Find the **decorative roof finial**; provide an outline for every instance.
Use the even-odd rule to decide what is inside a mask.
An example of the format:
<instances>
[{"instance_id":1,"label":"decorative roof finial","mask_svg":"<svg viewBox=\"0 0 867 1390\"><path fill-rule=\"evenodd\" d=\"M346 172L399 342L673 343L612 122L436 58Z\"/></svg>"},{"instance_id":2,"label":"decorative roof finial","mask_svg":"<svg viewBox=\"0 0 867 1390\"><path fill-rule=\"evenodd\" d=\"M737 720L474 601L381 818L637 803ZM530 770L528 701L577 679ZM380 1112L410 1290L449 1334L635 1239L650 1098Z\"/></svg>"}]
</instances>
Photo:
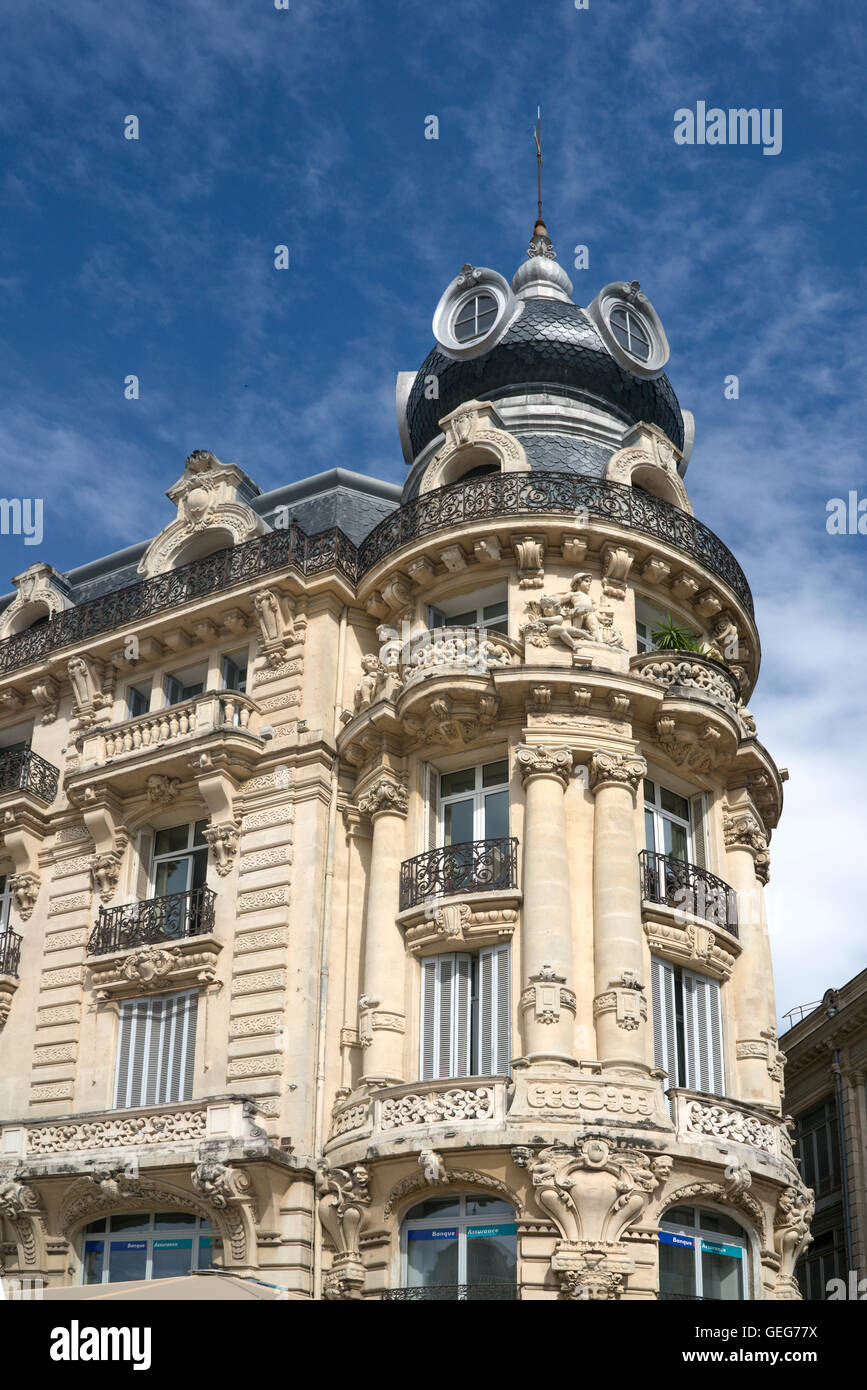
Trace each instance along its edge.
<instances>
[{"instance_id":1,"label":"decorative roof finial","mask_svg":"<svg viewBox=\"0 0 867 1390\"><path fill-rule=\"evenodd\" d=\"M538 199L537 219L531 241L527 251L528 257L544 256L550 259L556 259L556 255L542 215L542 196L541 191L542 169L541 126L541 109L537 106L537 122L533 128L533 132L537 155Z\"/></svg>"}]
</instances>

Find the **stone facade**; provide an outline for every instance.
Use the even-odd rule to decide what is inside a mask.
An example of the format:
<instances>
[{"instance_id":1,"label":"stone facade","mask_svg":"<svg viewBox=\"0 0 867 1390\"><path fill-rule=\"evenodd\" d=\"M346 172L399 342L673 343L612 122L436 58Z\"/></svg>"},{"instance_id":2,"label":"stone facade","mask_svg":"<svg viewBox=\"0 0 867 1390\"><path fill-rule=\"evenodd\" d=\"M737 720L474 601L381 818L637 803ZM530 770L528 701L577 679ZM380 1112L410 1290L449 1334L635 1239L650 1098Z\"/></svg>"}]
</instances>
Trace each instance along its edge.
<instances>
[{"instance_id":1,"label":"stone facade","mask_svg":"<svg viewBox=\"0 0 867 1390\"><path fill-rule=\"evenodd\" d=\"M0 646L0 735L7 746L22 727L33 754L60 774L48 800L25 777L0 795L9 917L0 998L0 1251L5 1271L61 1285L82 1280L84 1227L112 1213L175 1211L210 1222L216 1264L285 1285L291 1298L376 1299L408 1283L401 1223L418 1204L445 1192L494 1196L513 1210L517 1256L512 1277L523 1299L655 1299L659 1290L659 1219L685 1203L726 1214L743 1230L745 1297L797 1298L793 1267L807 1237L811 1201L796 1170L780 1096L770 956L761 896L783 784L744 704L757 680L758 638L746 590L731 567L661 523L680 505L689 537L699 535L659 427L606 422L608 444L630 451L619 481L593 481L633 509L571 509L566 486L525 495L526 454L495 411L474 402L448 418L419 495L430 504L444 480L468 505L363 541L264 522L242 471L198 450L169 494L179 516L141 552L141 592L77 636L62 577L40 566L51 635L32 642L17 610ZM422 984L445 954L469 960L507 951L494 1072L479 1069L489 1040L480 1021L473 1053L423 1076ZM705 977L720 989L723 1091L684 1085L662 1067L654 1035L653 960ZM196 1001L185 1095L149 1104L118 1094L118 1055L130 1006L183 997ZM642 791L649 782L705 804L688 906L647 889ZM451 772L496 765L508 805L506 832L448 850L435 788ZM637 651L636 602L670 611L718 653L662 662ZM170 912L154 862L155 836L183 826L202 878ZM469 611L504 603L506 631L464 625L440 645L430 614ZM514 490L469 506L486 448ZM712 881L738 900L737 924L714 915L694 894ZM226 658L248 670L243 691L227 686ZM736 640L736 657L721 661L721 633ZM132 687L148 707L131 714ZM656 498L637 487L658 476Z\"/></svg>"}]
</instances>

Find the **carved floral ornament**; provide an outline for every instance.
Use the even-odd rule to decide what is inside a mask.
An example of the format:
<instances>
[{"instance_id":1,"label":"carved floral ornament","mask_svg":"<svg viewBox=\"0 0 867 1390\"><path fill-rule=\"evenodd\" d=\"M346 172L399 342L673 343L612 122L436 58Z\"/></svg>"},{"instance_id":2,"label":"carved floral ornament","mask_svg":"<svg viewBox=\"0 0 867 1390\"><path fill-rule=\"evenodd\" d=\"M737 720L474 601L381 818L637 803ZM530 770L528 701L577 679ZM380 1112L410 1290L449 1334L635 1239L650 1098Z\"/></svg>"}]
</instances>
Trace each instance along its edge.
<instances>
[{"instance_id":1,"label":"carved floral ornament","mask_svg":"<svg viewBox=\"0 0 867 1390\"><path fill-rule=\"evenodd\" d=\"M24 921L29 919L35 907L41 883L40 875L32 872L24 872L10 877L9 884L15 906L20 918Z\"/></svg>"},{"instance_id":2,"label":"carved floral ornament","mask_svg":"<svg viewBox=\"0 0 867 1390\"><path fill-rule=\"evenodd\" d=\"M359 1248L359 1235L371 1198L369 1190L370 1174L367 1168L359 1163L350 1169L332 1169L323 1159L316 1170L317 1205L320 1222L329 1237L335 1253L331 1270L323 1283L323 1294L326 1299L356 1299L361 1297L364 1280L364 1271Z\"/></svg>"},{"instance_id":3,"label":"carved floral ornament","mask_svg":"<svg viewBox=\"0 0 867 1390\"><path fill-rule=\"evenodd\" d=\"M521 744L516 747L515 756L524 783L536 776L556 777L566 787L573 767L573 755L569 748L544 745L533 745Z\"/></svg>"},{"instance_id":4,"label":"carved floral ornament","mask_svg":"<svg viewBox=\"0 0 867 1390\"><path fill-rule=\"evenodd\" d=\"M591 791L595 794L600 788L611 785L627 786L635 795L641 782L647 773L647 762L638 755L597 750L591 755L589 779Z\"/></svg>"},{"instance_id":5,"label":"carved floral ornament","mask_svg":"<svg viewBox=\"0 0 867 1390\"><path fill-rule=\"evenodd\" d=\"M408 795L406 785L396 777L385 773L377 778L369 788L357 800L358 809L365 815L372 817L382 812L388 812L395 814L406 815L408 807Z\"/></svg>"},{"instance_id":6,"label":"carved floral ornament","mask_svg":"<svg viewBox=\"0 0 867 1390\"><path fill-rule=\"evenodd\" d=\"M204 830L204 836L210 848L212 858L218 874L223 877L229 874L233 868L240 841L241 818L237 817L232 822L213 824Z\"/></svg>"}]
</instances>

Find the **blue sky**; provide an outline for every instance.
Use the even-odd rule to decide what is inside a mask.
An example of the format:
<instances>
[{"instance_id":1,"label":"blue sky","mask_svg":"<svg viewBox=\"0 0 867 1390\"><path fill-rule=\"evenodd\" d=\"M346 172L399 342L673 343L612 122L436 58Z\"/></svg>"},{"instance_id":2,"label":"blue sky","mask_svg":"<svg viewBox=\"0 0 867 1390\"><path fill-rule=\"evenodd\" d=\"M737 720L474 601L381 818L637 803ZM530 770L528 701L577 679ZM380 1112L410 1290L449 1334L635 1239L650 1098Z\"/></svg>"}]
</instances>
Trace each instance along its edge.
<instances>
[{"instance_id":1,"label":"blue sky","mask_svg":"<svg viewBox=\"0 0 867 1390\"><path fill-rule=\"evenodd\" d=\"M45 537L39 549L0 536L4 580L39 557L65 569L157 531L172 515L164 493L195 446L242 465L264 490L336 464L400 481L404 474L394 418L394 374L418 366L431 343L430 318L441 291L466 259L510 274L523 257L535 214L535 159L530 130L537 102L543 103L546 222L583 305L611 279L639 279L661 315L671 344L670 376L682 403L697 415L697 442L686 480L698 515L735 549L753 583L764 646L763 678L752 704L762 740L790 771L785 819L774 839L770 904L780 1009L814 998L866 965L863 857L865 537L827 535L825 501L867 487L861 424L867 342L862 161L866 16L858 1L594 0L581 12L568 0L538 6L477 0L375 4L294 0L281 12L268 0L180 0L176 3L5 0L0 30L5 72L2 104L0 442L4 494L45 498ZM680 147L673 142L675 109L707 105L783 108L783 152L766 158L758 147ZM573 270L571 247L589 245L590 269ZM140 400L123 399L126 373L140 377ZM276 244L290 246L290 270L273 269ZM122 138L126 115L139 116L140 140ZM740 399L724 400L723 379L738 374ZM439 140L423 138L428 114L440 118Z\"/></svg>"}]
</instances>

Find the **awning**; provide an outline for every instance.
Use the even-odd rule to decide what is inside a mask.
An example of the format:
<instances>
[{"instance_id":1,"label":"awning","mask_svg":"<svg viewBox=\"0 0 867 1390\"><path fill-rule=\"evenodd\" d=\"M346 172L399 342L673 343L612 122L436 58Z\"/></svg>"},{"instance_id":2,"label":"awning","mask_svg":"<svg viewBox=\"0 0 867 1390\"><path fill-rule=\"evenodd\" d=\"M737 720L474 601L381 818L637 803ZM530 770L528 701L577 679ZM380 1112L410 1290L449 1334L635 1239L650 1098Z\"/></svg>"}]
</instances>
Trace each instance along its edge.
<instances>
[{"instance_id":1,"label":"awning","mask_svg":"<svg viewBox=\"0 0 867 1390\"><path fill-rule=\"evenodd\" d=\"M146 1281L141 1280L113 1283L75 1285L58 1288L46 1288L41 1294L41 1300L58 1301L104 1300L137 1301L234 1301L257 1300L272 1301L280 1297L287 1298L285 1289L252 1279L225 1273L203 1273Z\"/></svg>"}]
</instances>

